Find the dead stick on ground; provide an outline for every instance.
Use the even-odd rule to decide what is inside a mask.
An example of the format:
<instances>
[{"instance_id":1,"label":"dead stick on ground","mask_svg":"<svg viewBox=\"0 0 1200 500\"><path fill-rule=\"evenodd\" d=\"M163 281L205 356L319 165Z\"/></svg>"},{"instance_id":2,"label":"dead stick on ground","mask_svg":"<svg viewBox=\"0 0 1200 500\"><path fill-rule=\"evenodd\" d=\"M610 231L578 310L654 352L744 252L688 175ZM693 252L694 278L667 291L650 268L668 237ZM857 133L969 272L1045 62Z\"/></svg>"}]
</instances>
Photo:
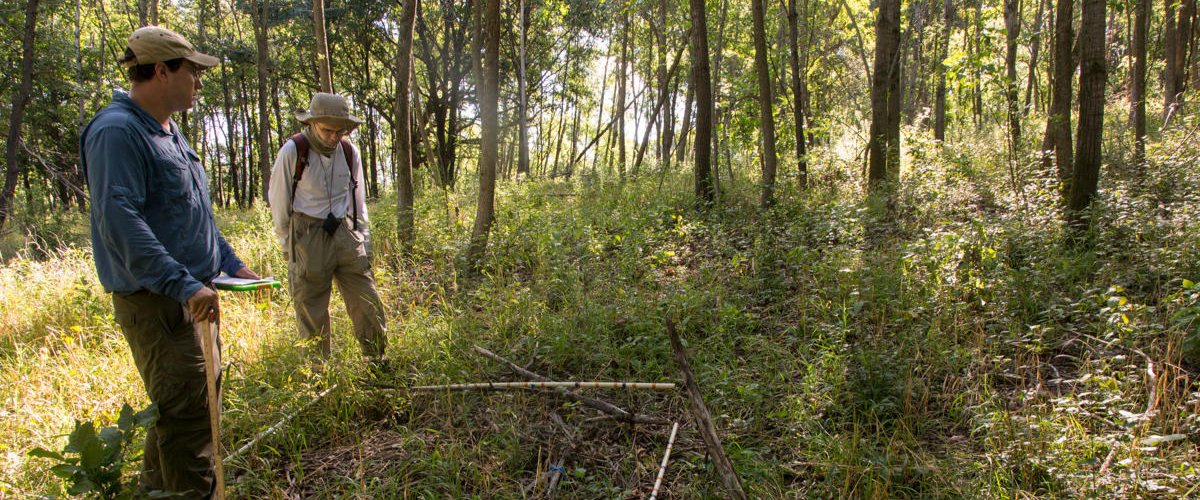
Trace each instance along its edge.
<instances>
[{"instance_id":1,"label":"dead stick on ground","mask_svg":"<svg viewBox=\"0 0 1200 500\"><path fill-rule=\"evenodd\" d=\"M562 388L557 388L558 393L565 397L606 413L617 416L619 420L642 424L659 425L670 425L672 421L640 414L631 414L627 411L602 400L570 392ZM476 351L489 358L506 365L515 372L530 379L542 381L549 381L549 379L543 376L525 369L500 356L493 353L479 346L472 346Z\"/></svg>"},{"instance_id":2,"label":"dead stick on ground","mask_svg":"<svg viewBox=\"0 0 1200 500\"><path fill-rule=\"evenodd\" d=\"M673 321L668 320L666 326L670 341L679 370L684 377L684 386L689 395L690 406L698 427L713 461L715 467L726 489L732 498L742 500L747 498L731 462L728 458L712 421L711 413L704 402L694 374L687 359L686 354Z\"/></svg>"},{"instance_id":3,"label":"dead stick on ground","mask_svg":"<svg viewBox=\"0 0 1200 500\"><path fill-rule=\"evenodd\" d=\"M220 400L217 379L220 369L219 350L216 345L219 333L217 323L209 321L193 321L193 327L201 333L202 350L205 363L206 386L213 453L214 493L212 497L216 500L224 500L224 473L220 442Z\"/></svg>"}]
</instances>

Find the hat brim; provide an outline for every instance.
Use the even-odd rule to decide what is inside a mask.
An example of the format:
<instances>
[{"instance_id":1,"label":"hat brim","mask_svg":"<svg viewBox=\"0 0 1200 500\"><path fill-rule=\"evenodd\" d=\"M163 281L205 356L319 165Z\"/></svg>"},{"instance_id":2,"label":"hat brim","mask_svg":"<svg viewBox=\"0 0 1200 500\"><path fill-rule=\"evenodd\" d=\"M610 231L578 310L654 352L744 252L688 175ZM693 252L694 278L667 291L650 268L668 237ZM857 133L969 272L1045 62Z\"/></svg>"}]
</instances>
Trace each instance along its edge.
<instances>
[{"instance_id":1,"label":"hat brim","mask_svg":"<svg viewBox=\"0 0 1200 500\"><path fill-rule=\"evenodd\" d=\"M360 118L352 115L346 117L324 116L314 116L307 110L298 110L294 113L296 119L303 124L309 124L314 121L332 123L344 127L356 127L366 122Z\"/></svg>"},{"instance_id":2,"label":"hat brim","mask_svg":"<svg viewBox=\"0 0 1200 500\"><path fill-rule=\"evenodd\" d=\"M220 60L218 58L198 52L195 52L185 58L202 69L205 69L213 67L219 64Z\"/></svg>"}]
</instances>

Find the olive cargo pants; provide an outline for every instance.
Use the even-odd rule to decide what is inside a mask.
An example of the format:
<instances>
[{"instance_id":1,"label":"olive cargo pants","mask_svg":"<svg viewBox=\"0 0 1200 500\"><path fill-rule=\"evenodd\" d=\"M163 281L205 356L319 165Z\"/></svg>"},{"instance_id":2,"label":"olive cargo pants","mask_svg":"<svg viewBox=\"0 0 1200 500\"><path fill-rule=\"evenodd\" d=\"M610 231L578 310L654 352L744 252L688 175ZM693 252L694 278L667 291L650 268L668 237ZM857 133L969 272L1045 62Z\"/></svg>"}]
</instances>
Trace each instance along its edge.
<instances>
[{"instance_id":1,"label":"olive cargo pants","mask_svg":"<svg viewBox=\"0 0 1200 500\"><path fill-rule=\"evenodd\" d=\"M386 348L385 317L382 302L377 292L363 235L351 229L349 221L344 219L332 236L322 228L323 220L296 212L291 215L289 240L284 247L288 249L289 287L293 300L299 332L302 339L314 339L324 356L328 356L331 350L329 307L332 285L335 281L353 325L354 332L364 355L370 358L383 357Z\"/></svg>"},{"instance_id":2,"label":"olive cargo pants","mask_svg":"<svg viewBox=\"0 0 1200 500\"><path fill-rule=\"evenodd\" d=\"M147 292L141 292L130 295L113 294L114 315L126 338L150 400L157 405L159 419L146 435L139 493L143 495L154 490L183 493L185 499L209 498L214 484L212 437L208 412L205 367L200 334L193 326L192 319L184 305L172 298Z\"/></svg>"}]
</instances>

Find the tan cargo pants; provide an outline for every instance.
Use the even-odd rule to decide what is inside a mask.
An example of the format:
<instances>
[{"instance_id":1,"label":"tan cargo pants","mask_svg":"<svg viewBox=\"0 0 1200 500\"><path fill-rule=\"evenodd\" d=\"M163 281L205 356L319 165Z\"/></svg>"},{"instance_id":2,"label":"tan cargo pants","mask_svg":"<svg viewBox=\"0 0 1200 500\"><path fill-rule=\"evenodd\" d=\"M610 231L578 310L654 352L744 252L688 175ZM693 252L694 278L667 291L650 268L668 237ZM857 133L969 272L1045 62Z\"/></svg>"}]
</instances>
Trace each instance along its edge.
<instances>
[{"instance_id":1,"label":"tan cargo pants","mask_svg":"<svg viewBox=\"0 0 1200 500\"><path fill-rule=\"evenodd\" d=\"M332 283L336 282L353 325L355 335L365 356L372 358L383 357L386 348L385 317L382 302L377 292L363 236L352 230L349 220L344 220L332 236L322 228L323 220L296 212L291 215L289 240L284 247L288 255L289 285L294 304L299 332L302 339L314 341L323 356L328 357L331 351L329 305Z\"/></svg>"}]
</instances>

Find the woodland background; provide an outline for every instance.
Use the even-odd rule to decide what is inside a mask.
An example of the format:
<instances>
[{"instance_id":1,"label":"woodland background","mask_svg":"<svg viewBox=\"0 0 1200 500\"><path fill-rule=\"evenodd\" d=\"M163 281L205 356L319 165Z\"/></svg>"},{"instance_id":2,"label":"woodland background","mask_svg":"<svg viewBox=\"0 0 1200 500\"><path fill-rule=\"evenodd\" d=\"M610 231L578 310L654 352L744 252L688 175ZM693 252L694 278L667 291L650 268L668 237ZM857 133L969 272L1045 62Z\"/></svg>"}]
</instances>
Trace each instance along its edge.
<instances>
[{"instance_id":1,"label":"woodland background","mask_svg":"<svg viewBox=\"0 0 1200 500\"><path fill-rule=\"evenodd\" d=\"M298 349L287 293L223 296L228 356L224 445L231 451L330 387L330 394L227 467L234 497L495 498L647 498L666 442L665 427L615 422L551 393L416 393L411 385L519 378L473 352L478 344L554 379L676 381L664 324L677 322L744 488L752 498L1180 498L1200 495L1196 369L1200 364L1200 265L1197 95L1200 77L1196 0L966 0L597 1L499 0L402 2L30 0L0 7L4 83L0 85L0 134L5 157L0 220L0 498L67 493L76 483L55 477L53 459L29 449L63 450L78 420L113 425L123 404L146 407L140 381L91 264L86 191L78 165L78 131L126 82L115 62L130 31L149 22L176 30L224 62L206 72L198 106L174 117L203 159L222 231L253 269L284 278L286 266L271 235L263 194L275 152L298 127L291 114L320 89L343 93L367 123L350 138L360 147L370 199L378 281L389 311L395 381L365 381L340 304L335 304L336 361L315 365ZM680 394L594 393L638 413L685 422L660 498L726 498ZM126 494L138 459L139 433L131 427L116 441L109 497Z\"/></svg>"}]
</instances>

